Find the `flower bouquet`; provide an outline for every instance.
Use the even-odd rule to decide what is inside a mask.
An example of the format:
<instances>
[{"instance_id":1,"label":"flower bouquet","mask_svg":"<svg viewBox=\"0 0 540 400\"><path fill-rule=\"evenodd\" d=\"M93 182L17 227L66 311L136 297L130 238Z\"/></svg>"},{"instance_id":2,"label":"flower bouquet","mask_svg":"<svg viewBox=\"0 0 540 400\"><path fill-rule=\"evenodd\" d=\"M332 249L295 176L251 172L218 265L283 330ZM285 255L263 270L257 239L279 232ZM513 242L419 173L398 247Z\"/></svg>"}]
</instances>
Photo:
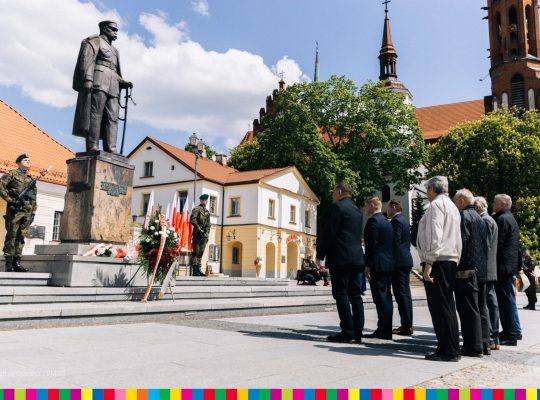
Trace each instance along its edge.
<instances>
[{"instance_id":1,"label":"flower bouquet","mask_svg":"<svg viewBox=\"0 0 540 400\"><path fill-rule=\"evenodd\" d=\"M138 246L139 248L138 261L149 278L152 274L157 261L157 268L155 274L154 280L162 284L171 266L176 258L180 255L179 242L176 232L170 228L167 221L161 214L161 209L156 210L151 218L147 228L143 228L140 235ZM173 272L173 279L175 279L175 272ZM161 251L159 247L163 247Z\"/></svg>"}]
</instances>

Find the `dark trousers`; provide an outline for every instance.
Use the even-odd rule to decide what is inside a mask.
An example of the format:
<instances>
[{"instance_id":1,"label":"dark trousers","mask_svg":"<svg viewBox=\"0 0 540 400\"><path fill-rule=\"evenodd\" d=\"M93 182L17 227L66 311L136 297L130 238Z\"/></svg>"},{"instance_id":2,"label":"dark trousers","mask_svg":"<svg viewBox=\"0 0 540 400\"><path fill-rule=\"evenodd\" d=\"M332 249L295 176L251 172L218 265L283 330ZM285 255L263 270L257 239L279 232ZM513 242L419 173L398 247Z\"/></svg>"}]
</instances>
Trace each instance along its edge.
<instances>
[{"instance_id":1,"label":"dark trousers","mask_svg":"<svg viewBox=\"0 0 540 400\"><path fill-rule=\"evenodd\" d=\"M481 324L482 347L485 349L489 348L490 340L491 325L490 322L490 315L487 302L487 282L478 282L478 305L480 314Z\"/></svg>"},{"instance_id":2,"label":"dark trousers","mask_svg":"<svg viewBox=\"0 0 540 400\"><path fill-rule=\"evenodd\" d=\"M361 338L364 325L364 311L359 275L365 268L357 266L340 266L331 268L330 271L332 282L332 295L335 300L340 320L341 334L354 338Z\"/></svg>"},{"instance_id":3,"label":"dark trousers","mask_svg":"<svg viewBox=\"0 0 540 400\"><path fill-rule=\"evenodd\" d=\"M530 284L529 288L526 289L525 292L527 296L528 300L528 304L529 306L533 306L535 305L537 301L536 286L535 277L530 273L526 272L526 275L529 280Z\"/></svg>"},{"instance_id":4,"label":"dark trousers","mask_svg":"<svg viewBox=\"0 0 540 400\"><path fill-rule=\"evenodd\" d=\"M86 139L87 150L93 147L99 148L99 139L102 138L104 142L104 150L108 152L116 151L117 134L118 128L119 100L117 97L112 97L100 90L96 90L92 92L91 109L90 130Z\"/></svg>"},{"instance_id":5,"label":"dark trousers","mask_svg":"<svg viewBox=\"0 0 540 400\"><path fill-rule=\"evenodd\" d=\"M377 312L378 319L376 333L385 336L392 337L392 321L393 307L391 290L392 280L392 272L371 272L370 286L374 303L375 303Z\"/></svg>"},{"instance_id":6,"label":"dark trousers","mask_svg":"<svg viewBox=\"0 0 540 400\"><path fill-rule=\"evenodd\" d=\"M496 282L491 281L486 283L487 306L489 311L490 331L490 344L499 344L499 310L496 291L495 286Z\"/></svg>"},{"instance_id":7,"label":"dark trousers","mask_svg":"<svg viewBox=\"0 0 540 400\"><path fill-rule=\"evenodd\" d=\"M424 282L429 309L438 343L436 352L440 355L454 357L460 355L459 346L459 332L456 311L456 307L453 296L457 266L456 262L444 261L433 263L431 275L435 282Z\"/></svg>"},{"instance_id":8,"label":"dark trousers","mask_svg":"<svg viewBox=\"0 0 540 400\"><path fill-rule=\"evenodd\" d=\"M510 274L499 274L497 282L495 286L496 290L499 309L500 320L504 334L504 336L500 339L509 340L517 340L519 332L517 328L516 317L512 306L515 304L514 281L514 275Z\"/></svg>"},{"instance_id":9,"label":"dark trousers","mask_svg":"<svg viewBox=\"0 0 540 400\"><path fill-rule=\"evenodd\" d=\"M400 326L404 328L412 328L413 324L413 309L411 292L410 287L410 273L413 267L399 267L393 272L392 281L392 288L395 299L398 306L401 322Z\"/></svg>"},{"instance_id":10,"label":"dark trousers","mask_svg":"<svg viewBox=\"0 0 540 400\"><path fill-rule=\"evenodd\" d=\"M6 233L3 250L5 256L21 256L28 230L34 218L34 214L30 211L25 210L21 210L13 212L12 210L8 209L5 216L5 223Z\"/></svg>"},{"instance_id":11,"label":"dark trousers","mask_svg":"<svg viewBox=\"0 0 540 400\"><path fill-rule=\"evenodd\" d=\"M455 300L458 313L460 320L463 343L463 350L467 352L482 352L482 333L480 313L478 303L478 285L476 275L474 271L470 271L471 275L466 278L456 278L455 287Z\"/></svg>"}]
</instances>

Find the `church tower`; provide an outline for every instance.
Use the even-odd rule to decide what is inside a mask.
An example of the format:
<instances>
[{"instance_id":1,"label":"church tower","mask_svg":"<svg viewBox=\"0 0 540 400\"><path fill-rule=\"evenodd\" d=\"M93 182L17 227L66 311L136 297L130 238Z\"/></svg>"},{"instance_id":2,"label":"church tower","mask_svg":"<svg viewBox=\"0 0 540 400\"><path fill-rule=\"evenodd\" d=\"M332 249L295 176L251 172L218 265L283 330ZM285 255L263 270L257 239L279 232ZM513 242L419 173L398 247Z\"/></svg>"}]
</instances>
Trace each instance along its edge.
<instances>
[{"instance_id":1,"label":"church tower","mask_svg":"<svg viewBox=\"0 0 540 400\"><path fill-rule=\"evenodd\" d=\"M385 17L383 31L382 46L379 54L380 68L380 73L379 80L384 81L386 87L393 91L403 93L406 97L406 103L412 103L412 96L409 90L405 86L404 84L397 79L397 52L393 44L390 25L390 21L388 17L388 4L391 0L387 0L382 4L385 4Z\"/></svg>"},{"instance_id":2,"label":"church tower","mask_svg":"<svg viewBox=\"0 0 540 400\"><path fill-rule=\"evenodd\" d=\"M528 109L540 109L540 46L538 0L488 0L487 6L489 26L490 47L492 95L485 98L485 106L487 112L502 107L506 108L516 106Z\"/></svg>"}]
</instances>

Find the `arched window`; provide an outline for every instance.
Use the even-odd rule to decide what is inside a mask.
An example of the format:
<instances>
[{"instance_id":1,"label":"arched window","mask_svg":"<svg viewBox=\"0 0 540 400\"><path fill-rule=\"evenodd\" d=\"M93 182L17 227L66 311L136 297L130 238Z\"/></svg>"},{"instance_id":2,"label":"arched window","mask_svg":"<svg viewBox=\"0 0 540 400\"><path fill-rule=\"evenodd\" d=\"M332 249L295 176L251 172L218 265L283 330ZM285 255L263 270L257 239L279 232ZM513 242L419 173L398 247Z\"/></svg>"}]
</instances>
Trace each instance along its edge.
<instances>
[{"instance_id":1,"label":"arched window","mask_svg":"<svg viewBox=\"0 0 540 400\"><path fill-rule=\"evenodd\" d=\"M503 32L501 22L501 16L499 12L497 12L495 16L495 21L494 25L496 30L495 35L496 36L494 42L494 52L496 59L493 61L497 62L501 62L503 59L502 50L501 52L502 42Z\"/></svg>"},{"instance_id":2,"label":"arched window","mask_svg":"<svg viewBox=\"0 0 540 400\"><path fill-rule=\"evenodd\" d=\"M493 111L497 111L499 106L498 101L496 97L493 97L493 103L492 101L493 107Z\"/></svg>"},{"instance_id":3,"label":"arched window","mask_svg":"<svg viewBox=\"0 0 540 400\"><path fill-rule=\"evenodd\" d=\"M511 43L517 42L518 34L518 21L516 8L512 6L509 10L509 19L510 37Z\"/></svg>"},{"instance_id":4,"label":"arched window","mask_svg":"<svg viewBox=\"0 0 540 400\"><path fill-rule=\"evenodd\" d=\"M529 110L533 110L536 108L535 99L535 92L532 88L528 90L528 102Z\"/></svg>"},{"instance_id":5,"label":"arched window","mask_svg":"<svg viewBox=\"0 0 540 400\"><path fill-rule=\"evenodd\" d=\"M512 106L515 106L525 108L525 93L524 80L522 74L515 74L511 80L511 96Z\"/></svg>"},{"instance_id":6,"label":"arched window","mask_svg":"<svg viewBox=\"0 0 540 400\"><path fill-rule=\"evenodd\" d=\"M382 190L382 202L386 202L390 201L391 195L391 190L389 185L385 185Z\"/></svg>"},{"instance_id":7,"label":"arched window","mask_svg":"<svg viewBox=\"0 0 540 400\"><path fill-rule=\"evenodd\" d=\"M501 104L504 109L508 109L509 105L508 97L508 93L504 92L502 94L502 100Z\"/></svg>"},{"instance_id":8,"label":"arched window","mask_svg":"<svg viewBox=\"0 0 540 400\"><path fill-rule=\"evenodd\" d=\"M537 56L536 35L536 30L535 30L533 17L532 8L530 5L527 5L525 9L525 13L527 32L526 36L527 38L527 46L528 54L535 56Z\"/></svg>"}]
</instances>

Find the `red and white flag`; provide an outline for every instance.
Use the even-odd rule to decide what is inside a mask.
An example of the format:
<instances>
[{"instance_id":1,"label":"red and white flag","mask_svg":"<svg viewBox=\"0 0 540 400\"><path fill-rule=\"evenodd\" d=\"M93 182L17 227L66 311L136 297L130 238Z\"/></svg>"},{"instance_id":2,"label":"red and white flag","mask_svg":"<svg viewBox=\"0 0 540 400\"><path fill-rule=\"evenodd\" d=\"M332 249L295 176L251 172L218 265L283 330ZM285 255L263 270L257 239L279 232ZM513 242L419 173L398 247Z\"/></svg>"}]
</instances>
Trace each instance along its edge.
<instances>
[{"instance_id":1,"label":"red and white flag","mask_svg":"<svg viewBox=\"0 0 540 400\"><path fill-rule=\"evenodd\" d=\"M147 207L146 214L143 227L148 230L150 222L154 212L154 191L152 190L150 195L149 197L149 201Z\"/></svg>"}]
</instances>

